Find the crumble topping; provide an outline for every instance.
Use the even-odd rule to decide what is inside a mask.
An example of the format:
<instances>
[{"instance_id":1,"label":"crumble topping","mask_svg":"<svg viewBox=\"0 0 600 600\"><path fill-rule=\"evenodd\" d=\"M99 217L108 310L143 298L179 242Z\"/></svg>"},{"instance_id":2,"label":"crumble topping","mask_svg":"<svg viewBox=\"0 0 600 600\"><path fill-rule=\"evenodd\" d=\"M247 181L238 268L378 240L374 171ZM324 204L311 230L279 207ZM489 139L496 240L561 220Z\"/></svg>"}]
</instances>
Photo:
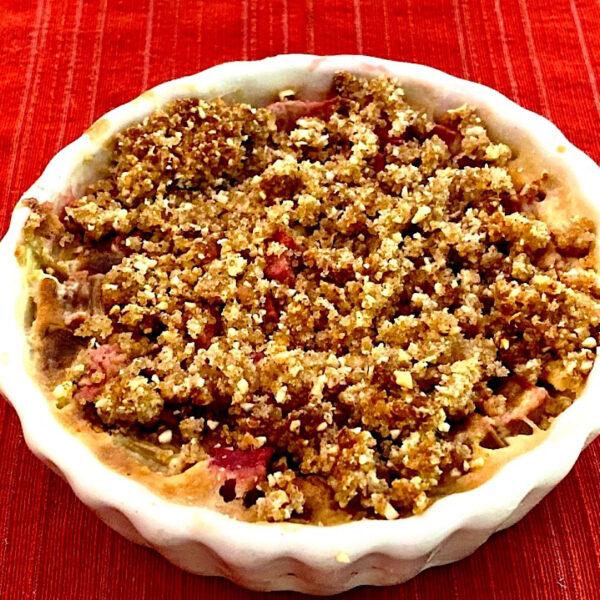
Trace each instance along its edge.
<instances>
[{"instance_id":1,"label":"crumble topping","mask_svg":"<svg viewBox=\"0 0 600 600\"><path fill-rule=\"evenodd\" d=\"M438 121L406 103L400 83L385 76L365 81L343 72L334 78L331 97L323 102L298 100L289 89L272 105L261 108L215 100L185 99L173 102L115 136L108 170L79 199L68 195L56 206L32 202L20 257L30 267L31 294L36 307L31 337L41 370L59 407L75 407L81 419L129 448L167 478L204 463L200 477L213 478L221 505L235 506L239 517L254 520L322 522L323 506L350 520L366 517L390 519L421 512L457 478L484 465L489 452L507 445L512 436L544 428L578 396L594 363L600 323L600 290L594 257L595 229L591 220L577 215L556 222L543 213L547 174L528 180L513 169L511 148L491 140L475 109L465 106L448 111Z\"/></svg>"}]
</instances>

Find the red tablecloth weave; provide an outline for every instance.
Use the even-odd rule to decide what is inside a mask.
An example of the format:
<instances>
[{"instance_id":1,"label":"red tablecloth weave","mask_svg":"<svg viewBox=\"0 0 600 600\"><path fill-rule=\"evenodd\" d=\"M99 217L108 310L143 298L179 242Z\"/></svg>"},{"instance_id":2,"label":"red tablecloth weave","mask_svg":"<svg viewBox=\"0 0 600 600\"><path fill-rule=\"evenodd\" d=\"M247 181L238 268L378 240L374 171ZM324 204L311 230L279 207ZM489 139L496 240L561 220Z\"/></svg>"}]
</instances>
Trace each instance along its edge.
<instances>
[{"instance_id":1,"label":"red tablecloth weave","mask_svg":"<svg viewBox=\"0 0 600 600\"><path fill-rule=\"evenodd\" d=\"M196 0L1 0L0 5L0 233L5 232L13 205L59 149L78 136L94 119L151 86L225 61L258 58L285 52L361 53L426 64L492 86L521 104L552 119L574 143L599 161L600 81L600 2L596 0ZM258 598L266 595L248 592L226 581L184 574L153 552L127 542L98 521L73 495L68 487L28 452L14 411L0 399L0 595L1 599L228 598ZM600 442L585 451L570 476L520 524L494 537L473 556L457 564L428 571L401 587L354 590L347 598L537 598L590 599L600 597Z\"/></svg>"}]
</instances>

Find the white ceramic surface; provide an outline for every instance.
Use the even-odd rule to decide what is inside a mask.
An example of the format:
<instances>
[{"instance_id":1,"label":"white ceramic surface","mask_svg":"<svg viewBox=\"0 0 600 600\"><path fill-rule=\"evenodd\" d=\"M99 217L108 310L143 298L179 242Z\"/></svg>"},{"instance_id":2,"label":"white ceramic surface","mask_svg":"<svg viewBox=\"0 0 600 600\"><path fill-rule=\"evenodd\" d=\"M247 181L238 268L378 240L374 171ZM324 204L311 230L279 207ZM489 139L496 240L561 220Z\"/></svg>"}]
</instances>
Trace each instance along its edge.
<instances>
[{"instance_id":1,"label":"white ceramic surface","mask_svg":"<svg viewBox=\"0 0 600 600\"><path fill-rule=\"evenodd\" d=\"M20 203L14 211L11 226L0 247L3 283L0 305L0 388L19 414L26 440L32 451L68 481L79 498L110 526L131 540L154 548L179 567L198 574L224 576L246 587L263 590L294 590L318 594L333 594L362 584L387 585L405 581L427 567L448 563L469 555L493 533L518 521L568 473L584 446L600 433L599 368L594 367L584 394L555 421L546 439L531 451L515 458L484 484L474 490L442 498L421 515L391 522L366 520L327 528L303 525L242 523L205 508L176 505L159 497L141 485L110 470L54 419L46 400L24 368L28 354L23 328L23 293L21 273L13 253L29 210ZM69 187L76 194L90 181L106 156L103 145L117 130L144 117L164 101L181 96L223 97L262 105L274 100L278 90L293 87L304 97L323 98L333 73L345 69L361 75L394 74L402 80L408 99L437 112L468 102L478 107L487 125L523 152L532 152L589 205L589 212L598 220L600 168L567 140L551 122L524 109L487 87L461 80L428 67L361 56L332 56L284 55L255 62L223 64L195 75L161 85L109 113L52 159L42 175L23 197L54 201Z\"/></svg>"}]
</instances>

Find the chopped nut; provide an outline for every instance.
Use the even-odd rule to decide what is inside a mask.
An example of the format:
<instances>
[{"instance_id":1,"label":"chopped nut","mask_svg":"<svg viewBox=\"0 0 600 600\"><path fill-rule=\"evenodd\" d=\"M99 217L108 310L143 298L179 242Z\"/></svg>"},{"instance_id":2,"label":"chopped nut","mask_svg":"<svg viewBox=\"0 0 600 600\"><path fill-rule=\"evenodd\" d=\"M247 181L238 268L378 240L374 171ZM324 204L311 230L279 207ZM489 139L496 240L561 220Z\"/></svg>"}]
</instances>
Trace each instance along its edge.
<instances>
[{"instance_id":1,"label":"chopped nut","mask_svg":"<svg viewBox=\"0 0 600 600\"><path fill-rule=\"evenodd\" d=\"M385 508L384 513L385 518L388 520L392 520L396 519L400 516L397 510L389 503L388 503Z\"/></svg>"},{"instance_id":2,"label":"chopped nut","mask_svg":"<svg viewBox=\"0 0 600 600\"><path fill-rule=\"evenodd\" d=\"M584 348L593 349L596 347L597 343L596 339L592 337L588 337L583 341L582 345Z\"/></svg>"},{"instance_id":3,"label":"chopped nut","mask_svg":"<svg viewBox=\"0 0 600 600\"><path fill-rule=\"evenodd\" d=\"M248 392L249 388L248 382L244 379L243 378L238 381L237 386L238 390L243 394L245 394Z\"/></svg>"},{"instance_id":4,"label":"chopped nut","mask_svg":"<svg viewBox=\"0 0 600 600\"><path fill-rule=\"evenodd\" d=\"M420 206L417 210L411 221L413 224L417 224L423 221L431 212L431 208L428 206Z\"/></svg>"},{"instance_id":5,"label":"chopped nut","mask_svg":"<svg viewBox=\"0 0 600 600\"><path fill-rule=\"evenodd\" d=\"M159 443L164 444L170 443L172 440L173 435L171 430L166 430L159 434L158 439Z\"/></svg>"},{"instance_id":6,"label":"chopped nut","mask_svg":"<svg viewBox=\"0 0 600 600\"><path fill-rule=\"evenodd\" d=\"M405 388L412 389L413 387L413 381L411 373L408 371L402 371L396 370L398 371L394 371L394 375L397 386L398 385Z\"/></svg>"}]
</instances>

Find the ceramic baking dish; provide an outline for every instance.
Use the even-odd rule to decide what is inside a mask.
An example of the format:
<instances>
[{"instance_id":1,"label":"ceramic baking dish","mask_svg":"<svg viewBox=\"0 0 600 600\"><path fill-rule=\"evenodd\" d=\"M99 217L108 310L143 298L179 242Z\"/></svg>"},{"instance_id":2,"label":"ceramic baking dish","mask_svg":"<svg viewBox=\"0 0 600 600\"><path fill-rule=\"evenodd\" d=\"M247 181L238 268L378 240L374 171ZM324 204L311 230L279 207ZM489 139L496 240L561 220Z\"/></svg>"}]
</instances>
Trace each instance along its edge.
<instances>
[{"instance_id":1,"label":"ceramic baking dish","mask_svg":"<svg viewBox=\"0 0 600 600\"><path fill-rule=\"evenodd\" d=\"M473 490L444 497L420 515L391 522L366 520L328 527L288 524L260 524L240 522L206 508L178 505L161 498L142 485L111 470L54 418L50 406L28 370L29 352L23 327L26 292L14 253L28 210L21 201L15 209L10 228L0 246L4 290L0 298L0 387L19 415L27 444L34 453L69 482L77 496L107 524L131 540L156 549L174 564L196 574L224 576L243 586L260 590L294 590L316 594L333 594L360 585L389 585L406 581L424 569L462 559L481 545L490 535L517 522L568 473L583 448L600 432L599 367L593 369L584 392L554 423L541 444L511 460L490 479ZM283 55L258 61L228 63L159 86L105 115L90 127L85 134L53 157L41 177L22 197L56 202L66 193L78 194L94 177L106 157L105 144L115 132L143 118L167 100L186 96L217 97L263 105L272 101L280 89L294 88L301 98L323 99L334 73L344 69L363 76L391 74L401 79L408 99L435 114L467 102L477 107L492 134L509 143L520 155L532 157L564 182L564 188L578 197L587 214L600 224L597 191L600 187L600 167L570 143L551 122L524 109L492 89L447 75L429 67L362 56Z\"/></svg>"}]
</instances>

